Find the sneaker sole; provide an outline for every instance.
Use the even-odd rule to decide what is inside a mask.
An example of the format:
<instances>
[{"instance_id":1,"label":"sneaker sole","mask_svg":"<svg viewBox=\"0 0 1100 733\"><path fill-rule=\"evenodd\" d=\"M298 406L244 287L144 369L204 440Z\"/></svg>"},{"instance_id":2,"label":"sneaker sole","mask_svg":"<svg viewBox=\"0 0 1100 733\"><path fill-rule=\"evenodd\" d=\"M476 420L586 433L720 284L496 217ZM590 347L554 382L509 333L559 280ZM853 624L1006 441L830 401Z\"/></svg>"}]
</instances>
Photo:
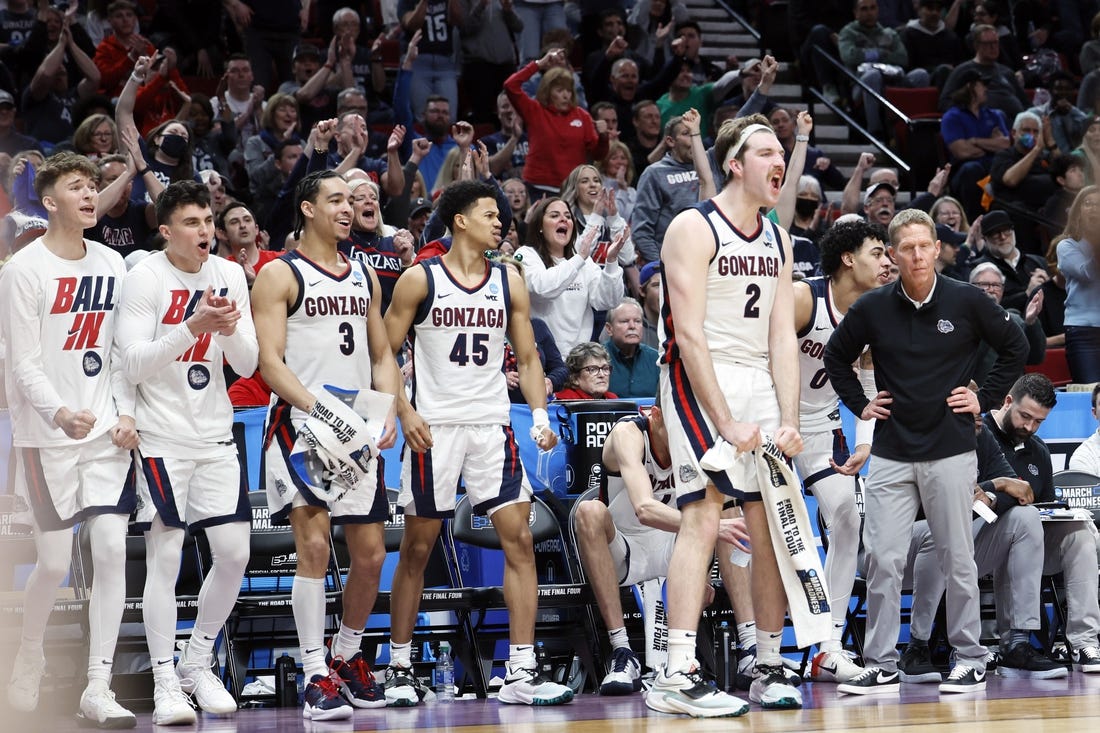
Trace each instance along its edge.
<instances>
[{"instance_id":1,"label":"sneaker sole","mask_svg":"<svg viewBox=\"0 0 1100 733\"><path fill-rule=\"evenodd\" d=\"M600 696L622 696L632 694L641 690L642 684L640 678L631 683L621 682L615 682L602 684L599 690Z\"/></svg>"},{"instance_id":2,"label":"sneaker sole","mask_svg":"<svg viewBox=\"0 0 1100 733\"><path fill-rule=\"evenodd\" d=\"M1075 670L1086 674L1093 674L1100 673L1100 665L1094 664L1084 664L1076 663L1072 666Z\"/></svg>"},{"instance_id":3,"label":"sneaker sole","mask_svg":"<svg viewBox=\"0 0 1100 733\"><path fill-rule=\"evenodd\" d=\"M566 704L572 701L574 695L573 690L569 689L558 696L550 698L540 698L534 697L529 700L525 700L519 697L512 697L502 692L498 695L498 702L505 704L541 706L550 706Z\"/></svg>"},{"instance_id":4,"label":"sneaker sole","mask_svg":"<svg viewBox=\"0 0 1100 733\"><path fill-rule=\"evenodd\" d=\"M939 686L939 692L944 693L961 693L980 692L985 691L987 682L983 681L979 683L968 685L954 685L943 683Z\"/></svg>"},{"instance_id":5,"label":"sneaker sole","mask_svg":"<svg viewBox=\"0 0 1100 733\"><path fill-rule=\"evenodd\" d=\"M749 712L749 704L743 704L738 708L700 708L668 699L667 692L654 696L651 692L645 699L647 707L656 711L671 714L684 714L698 718L739 717Z\"/></svg>"},{"instance_id":6,"label":"sneaker sole","mask_svg":"<svg viewBox=\"0 0 1100 733\"><path fill-rule=\"evenodd\" d=\"M390 707L416 707L420 702L418 696L416 699L402 698L391 698L387 697L385 701L385 706Z\"/></svg>"},{"instance_id":7,"label":"sneaker sole","mask_svg":"<svg viewBox=\"0 0 1100 733\"><path fill-rule=\"evenodd\" d=\"M164 718L159 718L154 711L152 719L154 725L170 726L177 725L190 725L196 723L197 717L192 709L189 716L184 711L173 716L168 716Z\"/></svg>"},{"instance_id":8,"label":"sneaker sole","mask_svg":"<svg viewBox=\"0 0 1100 733\"><path fill-rule=\"evenodd\" d=\"M939 672L911 673L903 672L899 670L900 681L911 684L940 683L944 680L944 675Z\"/></svg>"},{"instance_id":9,"label":"sneaker sole","mask_svg":"<svg viewBox=\"0 0 1100 733\"><path fill-rule=\"evenodd\" d=\"M789 697L784 697L776 700L768 701L756 701L763 709L799 709L803 706L801 698Z\"/></svg>"},{"instance_id":10,"label":"sneaker sole","mask_svg":"<svg viewBox=\"0 0 1100 733\"><path fill-rule=\"evenodd\" d=\"M78 725L81 727L90 727L103 730L117 730L132 729L136 727L136 718L116 718L101 722L86 717L78 713L77 718Z\"/></svg>"},{"instance_id":11,"label":"sneaker sole","mask_svg":"<svg viewBox=\"0 0 1100 733\"><path fill-rule=\"evenodd\" d=\"M900 694L900 683L893 683L895 684L879 685L871 687L858 687L843 685L845 684L838 685L837 690L839 694L862 695L875 695L896 694Z\"/></svg>"},{"instance_id":12,"label":"sneaker sole","mask_svg":"<svg viewBox=\"0 0 1100 733\"><path fill-rule=\"evenodd\" d=\"M1001 666L995 671L998 675L1005 678L1020 679L1038 679L1036 680L1063 678L1068 676L1069 672L1065 667L1058 667L1053 669L1043 670L1025 670Z\"/></svg>"},{"instance_id":13,"label":"sneaker sole","mask_svg":"<svg viewBox=\"0 0 1100 733\"><path fill-rule=\"evenodd\" d=\"M338 720L350 719L354 713L350 705L343 705L338 707L330 709L312 709L307 706L303 707L303 718L315 721Z\"/></svg>"}]
</instances>

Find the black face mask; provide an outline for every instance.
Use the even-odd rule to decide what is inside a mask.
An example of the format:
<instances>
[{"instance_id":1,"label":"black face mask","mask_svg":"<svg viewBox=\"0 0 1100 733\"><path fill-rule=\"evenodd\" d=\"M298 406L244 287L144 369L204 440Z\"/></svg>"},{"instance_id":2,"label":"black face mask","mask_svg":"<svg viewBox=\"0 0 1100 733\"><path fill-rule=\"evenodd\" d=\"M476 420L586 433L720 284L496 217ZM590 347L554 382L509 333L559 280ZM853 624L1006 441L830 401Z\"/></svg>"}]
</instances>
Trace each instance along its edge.
<instances>
[{"instance_id":1,"label":"black face mask","mask_svg":"<svg viewBox=\"0 0 1100 733\"><path fill-rule=\"evenodd\" d=\"M172 134L165 134L162 138L159 148L167 156L178 159L183 157L187 151L188 139L182 135Z\"/></svg>"},{"instance_id":2,"label":"black face mask","mask_svg":"<svg viewBox=\"0 0 1100 733\"><path fill-rule=\"evenodd\" d=\"M797 215L803 218L812 217L814 213L820 204L820 202L810 199L796 198L795 207Z\"/></svg>"}]
</instances>

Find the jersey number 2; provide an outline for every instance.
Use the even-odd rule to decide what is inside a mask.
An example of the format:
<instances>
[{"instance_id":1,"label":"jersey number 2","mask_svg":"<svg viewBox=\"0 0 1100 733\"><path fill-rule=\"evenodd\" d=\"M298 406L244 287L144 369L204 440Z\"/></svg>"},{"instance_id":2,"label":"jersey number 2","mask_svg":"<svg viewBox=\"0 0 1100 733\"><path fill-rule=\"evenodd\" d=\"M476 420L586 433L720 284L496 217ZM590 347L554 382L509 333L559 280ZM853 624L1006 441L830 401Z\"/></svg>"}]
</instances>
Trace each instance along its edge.
<instances>
[{"instance_id":1,"label":"jersey number 2","mask_svg":"<svg viewBox=\"0 0 1100 733\"><path fill-rule=\"evenodd\" d=\"M744 318L758 318L760 313L757 303L761 295L761 289L757 284L753 283L746 286L746 293L749 297L745 305L744 314Z\"/></svg>"},{"instance_id":2,"label":"jersey number 2","mask_svg":"<svg viewBox=\"0 0 1100 733\"><path fill-rule=\"evenodd\" d=\"M468 333L461 333L457 337L450 353L450 361L460 366L466 366L471 360L475 366L484 366L488 361L488 346L489 334L483 333L470 334L470 344L468 349L467 340Z\"/></svg>"}]
</instances>

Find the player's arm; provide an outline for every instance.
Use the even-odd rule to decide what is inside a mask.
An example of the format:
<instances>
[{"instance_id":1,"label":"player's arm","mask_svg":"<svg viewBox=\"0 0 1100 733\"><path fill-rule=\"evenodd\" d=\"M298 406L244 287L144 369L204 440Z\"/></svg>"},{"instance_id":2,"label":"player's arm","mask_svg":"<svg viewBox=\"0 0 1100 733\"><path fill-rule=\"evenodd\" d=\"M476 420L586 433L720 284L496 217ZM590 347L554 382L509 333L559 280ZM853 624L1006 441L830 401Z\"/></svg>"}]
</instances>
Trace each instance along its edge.
<instances>
[{"instance_id":1,"label":"player's arm","mask_svg":"<svg viewBox=\"0 0 1100 733\"><path fill-rule=\"evenodd\" d=\"M281 261L273 261L259 271L251 292L252 313L257 336L259 369L263 378L276 394L301 411L310 413L317 399L299 380L284 362L286 343L286 325L289 305L298 295L298 286L289 264Z\"/></svg>"},{"instance_id":2,"label":"player's arm","mask_svg":"<svg viewBox=\"0 0 1100 733\"><path fill-rule=\"evenodd\" d=\"M813 315L813 294L809 285L803 281L793 282L795 334L803 333L810 325L810 321Z\"/></svg>"},{"instance_id":3,"label":"player's arm","mask_svg":"<svg viewBox=\"0 0 1100 733\"><path fill-rule=\"evenodd\" d=\"M654 499L650 477L644 466L644 435L633 422L623 422L617 424L608 435L603 450L603 459L607 470L616 470L622 478L638 520L645 526L673 533L678 532L681 520L680 511Z\"/></svg>"},{"instance_id":4,"label":"player's arm","mask_svg":"<svg viewBox=\"0 0 1100 733\"><path fill-rule=\"evenodd\" d=\"M47 424L64 428L61 418L67 418L74 412L66 404L49 379L44 366L40 330L42 322L43 294L32 276L21 267L8 264L0 272L0 318L4 319L3 325L7 351L7 368L11 369L15 387Z\"/></svg>"},{"instance_id":5,"label":"player's arm","mask_svg":"<svg viewBox=\"0 0 1100 733\"><path fill-rule=\"evenodd\" d=\"M721 436L742 451L755 449L760 443L759 428L756 424L735 422L717 381L703 327L707 304L706 282L710 259L714 253L713 236L699 213L689 210L676 216L666 230L665 241L668 246L662 249L662 269L668 294L668 301L676 327L676 337L683 365L696 398L716 426ZM675 257L667 257L674 249Z\"/></svg>"},{"instance_id":6,"label":"player's arm","mask_svg":"<svg viewBox=\"0 0 1100 733\"><path fill-rule=\"evenodd\" d=\"M546 409L546 394L545 377L538 353L530 320L530 299L523 278L512 268L506 268L509 285L509 315L508 336L517 360L520 389L532 413L533 423L532 436L541 450L550 450L557 442L556 433L550 429Z\"/></svg>"},{"instance_id":7,"label":"player's arm","mask_svg":"<svg viewBox=\"0 0 1100 733\"><path fill-rule=\"evenodd\" d=\"M399 353L411 328L418 308L428 295L427 275L423 267L415 266L403 272L395 285L389 307L384 318L385 339L379 342L388 345L392 357ZM406 442L413 451L422 452L433 446L429 427L415 411L401 387L396 394L397 414L401 421Z\"/></svg>"},{"instance_id":8,"label":"player's arm","mask_svg":"<svg viewBox=\"0 0 1100 733\"><path fill-rule=\"evenodd\" d=\"M239 320L227 336L225 331L214 332L213 338L223 352L228 363L239 376L250 377L256 370L258 363L258 344L254 322L251 311L248 285L243 269L234 267L230 276L231 280L228 297L229 303L239 314Z\"/></svg>"},{"instance_id":9,"label":"player's arm","mask_svg":"<svg viewBox=\"0 0 1100 733\"><path fill-rule=\"evenodd\" d=\"M780 411L780 426L774 437L777 446L790 457L801 451L802 441L799 433L799 406L800 388L795 321L794 286L792 279L793 253L790 239L785 230L780 230L780 245L785 255L770 316L769 327L769 363Z\"/></svg>"},{"instance_id":10,"label":"player's arm","mask_svg":"<svg viewBox=\"0 0 1100 733\"><path fill-rule=\"evenodd\" d=\"M377 297L372 297L366 323L374 387L381 391L395 396L395 409L387 416L384 433L378 444L379 449L384 450L393 446L396 441L396 428L394 416L398 401L404 398L404 382L389 343L381 312L381 300ZM381 293L377 275L373 268L365 267L371 282L372 294Z\"/></svg>"}]
</instances>

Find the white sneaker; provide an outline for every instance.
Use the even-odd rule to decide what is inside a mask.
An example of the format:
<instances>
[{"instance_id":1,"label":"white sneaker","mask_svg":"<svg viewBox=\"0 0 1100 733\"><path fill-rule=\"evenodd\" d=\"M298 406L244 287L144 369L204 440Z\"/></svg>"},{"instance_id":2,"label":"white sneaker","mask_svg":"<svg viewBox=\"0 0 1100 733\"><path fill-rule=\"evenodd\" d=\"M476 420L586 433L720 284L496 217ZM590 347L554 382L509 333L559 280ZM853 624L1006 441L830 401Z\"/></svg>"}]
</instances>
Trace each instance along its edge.
<instances>
[{"instance_id":1,"label":"white sneaker","mask_svg":"<svg viewBox=\"0 0 1100 733\"><path fill-rule=\"evenodd\" d=\"M750 701L760 704L764 709L796 709L802 707L802 699L799 690L790 684L781 664L772 666L757 664L756 669L756 674L750 688Z\"/></svg>"},{"instance_id":2,"label":"white sneaker","mask_svg":"<svg viewBox=\"0 0 1100 733\"><path fill-rule=\"evenodd\" d=\"M40 685L45 669L45 659L41 649L27 650L21 645L14 661L11 677L7 690L9 705L18 712L32 712L38 707Z\"/></svg>"},{"instance_id":3,"label":"white sneaker","mask_svg":"<svg viewBox=\"0 0 1100 733\"><path fill-rule=\"evenodd\" d=\"M505 682L498 694L499 702L509 704L519 704L541 706L566 704L572 700L574 693L571 688L554 682L541 675L537 669L528 669L507 664Z\"/></svg>"},{"instance_id":4,"label":"white sneaker","mask_svg":"<svg viewBox=\"0 0 1100 733\"><path fill-rule=\"evenodd\" d=\"M834 651L832 652L819 652L812 659L809 677L813 682L832 682L843 683L851 681L864 672L864 669L855 663L851 654L845 651Z\"/></svg>"},{"instance_id":5,"label":"white sneaker","mask_svg":"<svg viewBox=\"0 0 1100 733\"><path fill-rule=\"evenodd\" d=\"M174 675L154 682L154 711L152 717L153 725L180 725L195 724L197 717L195 711L191 705L189 699L182 690L178 678Z\"/></svg>"},{"instance_id":6,"label":"white sneaker","mask_svg":"<svg viewBox=\"0 0 1100 733\"><path fill-rule=\"evenodd\" d=\"M1100 649L1096 646L1086 646L1079 650L1074 650L1072 659L1074 668L1083 673L1096 673L1100 672Z\"/></svg>"},{"instance_id":7,"label":"white sneaker","mask_svg":"<svg viewBox=\"0 0 1100 733\"><path fill-rule=\"evenodd\" d=\"M611 668L607 675L603 678L599 690L600 695L626 695L640 690L642 685L641 680L641 666L636 656L629 647L623 647L613 651Z\"/></svg>"},{"instance_id":8,"label":"white sneaker","mask_svg":"<svg viewBox=\"0 0 1100 733\"><path fill-rule=\"evenodd\" d=\"M136 726L136 718L134 714L120 705L116 700L113 692L104 686L86 688L80 699L78 717L101 729L128 729Z\"/></svg>"},{"instance_id":9,"label":"white sneaker","mask_svg":"<svg viewBox=\"0 0 1100 733\"><path fill-rule=\"evenodd\" d=\"M743 700L717 689L713 682L704 679L696 666L690 672L675 672L669 675L664 667L656 675L652 685L645 697L647 707L660 712L689 715L693 717L737 717L749 711L749 705Z\"/></svg>"},{"instance_id":10,"label":"white sneaker","mask_svg":"<svg viewBox=\"0 0 1100 733\"><path fill-rule=\"evenodd\" d=\"M223 715L235 712L237 708L236 702L224 685L211 670L212 655L189 659L188 654L188 644L184 643L175 670L180 680L180 686L183 692L192 696L197 704L204 712Z\"/></svg>"}]
</instances>

